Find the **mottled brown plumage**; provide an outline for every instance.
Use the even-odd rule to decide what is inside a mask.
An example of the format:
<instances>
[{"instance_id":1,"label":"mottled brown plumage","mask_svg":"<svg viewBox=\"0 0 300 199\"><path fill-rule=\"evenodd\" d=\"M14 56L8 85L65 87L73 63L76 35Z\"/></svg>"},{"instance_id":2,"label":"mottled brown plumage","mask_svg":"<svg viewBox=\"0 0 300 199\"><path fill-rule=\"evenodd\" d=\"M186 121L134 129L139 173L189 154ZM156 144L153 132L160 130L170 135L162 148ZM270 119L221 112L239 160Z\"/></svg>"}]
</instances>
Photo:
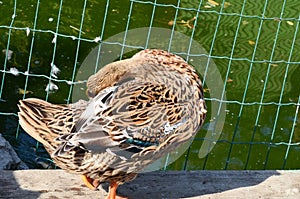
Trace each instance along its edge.
<instances>
[{"instance_id":1,"label":"mottled brown plumage","mask_svg":"<svg viewBox=\"0 0 300 199\"><path fill-rule=\"evenodd\" d=\"M100 182L109 181L116 186L132 179L148 165L192 138L201 127L205 118L206 112L201 81L193 68L180 57L161 50L152 49L141 51L129 59L115 62L107 65L94 75L90 77L87 83L88 93L90 100L86 101L81 100L76 103L67 105L54 105L38 99L26 99L20 101L20 110L19 115L20 123L24 130L44 145L46 149L58 166L70 172L84 175L89 179L93 179ZM108 197L113 198L114 194Z\"/></svg>"}]
</instances>

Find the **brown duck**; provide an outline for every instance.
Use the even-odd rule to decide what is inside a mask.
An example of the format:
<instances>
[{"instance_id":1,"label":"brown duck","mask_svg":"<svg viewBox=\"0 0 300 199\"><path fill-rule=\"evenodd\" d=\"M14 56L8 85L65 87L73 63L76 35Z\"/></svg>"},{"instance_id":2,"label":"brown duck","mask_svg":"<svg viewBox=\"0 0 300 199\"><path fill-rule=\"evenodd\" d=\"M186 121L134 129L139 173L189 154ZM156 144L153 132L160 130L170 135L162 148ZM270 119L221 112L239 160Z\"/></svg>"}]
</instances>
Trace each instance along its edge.
<instances>
[{"instance_id":1,"label":"brown duck","mask_svg":"<svg viewBox=\"0 0 300 199\"><path fill-rule=\"evenodd\" d=\"M110 182L108 199L115 199L117 186L135 178L137 174L150 164L193 138L203 124L206 113L202 84L195 70L180 57L162 50L148 49L139 52L129 59L115 62L107 65L88 79L87 89L90 100L86 101L81 100L73 104L63 105L55 105L39 99L32 98L19 101L19 118L22 128L30 135L43 144L48 152L59 167L70 172L82 175L85 183L89 188L94 189L102 182Z\"/></svg>"}]
</instances>

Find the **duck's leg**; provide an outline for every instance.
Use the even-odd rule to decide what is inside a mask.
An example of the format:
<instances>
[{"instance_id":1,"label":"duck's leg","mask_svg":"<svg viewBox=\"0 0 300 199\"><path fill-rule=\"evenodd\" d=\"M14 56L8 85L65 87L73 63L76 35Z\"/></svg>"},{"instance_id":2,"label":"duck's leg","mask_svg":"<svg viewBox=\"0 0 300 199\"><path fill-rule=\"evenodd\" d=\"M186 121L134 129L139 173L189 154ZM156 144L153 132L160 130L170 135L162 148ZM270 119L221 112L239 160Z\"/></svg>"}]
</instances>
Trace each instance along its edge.
<instances>
[{"instance_id":1,"label":"duck's leg","mask_svg":"<svg viewBox=\"0 0 300 199\"><path fill-rule=\"evenodd\" d=\"M85 185L92 190L97 190L97 186L98 187L100 183L99 184L99 180L96 180L89 177L85 175L82 175L82 178Z\"/></svg>"},{"instance_id":2,"label":"duck's leg","mask_svg":"<svg viewBox=\"0 0 300 199\"><path fill-rule=\"evenodd\" d=\"M117 196L116 193L118 186L118 185L115 181L111 181L110 183L108 195L106 199L127 199L129 198L120 197L122 196Z\"/></svg>"}]
</instances>

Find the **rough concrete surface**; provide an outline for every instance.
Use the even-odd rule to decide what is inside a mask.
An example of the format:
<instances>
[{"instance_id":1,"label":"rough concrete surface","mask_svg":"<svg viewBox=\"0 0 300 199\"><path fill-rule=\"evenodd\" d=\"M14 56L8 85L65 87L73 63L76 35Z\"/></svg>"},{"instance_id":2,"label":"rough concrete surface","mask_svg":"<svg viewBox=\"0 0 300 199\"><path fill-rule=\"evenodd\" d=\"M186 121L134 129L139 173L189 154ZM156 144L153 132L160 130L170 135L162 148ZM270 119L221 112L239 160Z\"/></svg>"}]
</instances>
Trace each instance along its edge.
<instances>
[{"instance_id":1,"label":"rough concrete surface","mask_svg":"<svg viewBox=\"0 0 300 199\"><path fill-rule=\"evenodd\" d=\"M182 171L178 172L172 171L166 172L153 172L140 174L135 180L119 187L118 192L119 195L126 196L130 199L161 199L169 198L173 199L180 198L199 199L238 198L300 198L300 171L196 171L186 172ZM0 198L26 198L30 199L41 198L46 199L69 198L79 199L82 198L104 198L106 194L107 184L103 185L104 189L102 188L98 191L94 191L90 190L83 185L80 176L67 173L61 170L20 170L18 171L0 171Z\"/></svg>"}]
</instances>

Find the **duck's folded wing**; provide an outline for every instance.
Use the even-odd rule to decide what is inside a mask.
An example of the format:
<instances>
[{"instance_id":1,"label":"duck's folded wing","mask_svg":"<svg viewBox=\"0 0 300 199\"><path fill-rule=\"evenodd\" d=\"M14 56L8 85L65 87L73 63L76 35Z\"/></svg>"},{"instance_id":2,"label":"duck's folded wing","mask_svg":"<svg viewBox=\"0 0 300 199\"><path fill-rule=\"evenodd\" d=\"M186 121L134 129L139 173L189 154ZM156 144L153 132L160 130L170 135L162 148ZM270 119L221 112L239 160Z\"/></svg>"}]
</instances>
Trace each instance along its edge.
<instances>
[{"instance_id":1,"label":"duck's folded wing","mask_svg":"<svg viewBox=\"0 0 300 199\"><path fill-rule=\"evenodd\" d=\"M168 63L183 66L175 68L167 66L164 62L158 62L155 60L146 60L140 58L136 58L131 62L125 63L135 65L134 69L124 72L121 77L115 78L117 80L114 84L99 91L98 90L99 84L92 86L88 84L88 90L92 88L92 93L96 94L94 98L90 101L88 107L81 115L70 135L65 135L61 137L62 145L57 151L59 154L74 147L79 146L93 153L101 153L106 152L127 158L137 153L165 149L170 142L174 147L181 142L186 141L195 135L202 123L206 112L201 82L193 69L185 63L179 63L175 61ZM107 75L100 76L96 76L104 81ZM95 81L94 77L87 82ZM131 65L126 68L133 68ZM119 70L116 66L114 70Z\"/></svg>"},{"instance_id":2,"label":"duck's folded wing","mask_svg":"<svg viewBox=\"0 0 300 199\"><path fill-rule=\"evenodd\" d=\"M174 94L166 85L149 82L144 82L133 80L114 87L107 88L100 92L95 98L91 100L87 108L82 114L74 127L73 133L62 136L58 139L63 143L56 151L55 155L61 155L75 147L79 146L93 153L100 153L107 152L114 155L117 155L123 159L129 158L134 154L142 151L146 149L154 150L165 142L167 142L169 137L185 129L189 119L187 110L192 108L188 102L178 102L178 98Z\"/></svg>"}]
</instances>

